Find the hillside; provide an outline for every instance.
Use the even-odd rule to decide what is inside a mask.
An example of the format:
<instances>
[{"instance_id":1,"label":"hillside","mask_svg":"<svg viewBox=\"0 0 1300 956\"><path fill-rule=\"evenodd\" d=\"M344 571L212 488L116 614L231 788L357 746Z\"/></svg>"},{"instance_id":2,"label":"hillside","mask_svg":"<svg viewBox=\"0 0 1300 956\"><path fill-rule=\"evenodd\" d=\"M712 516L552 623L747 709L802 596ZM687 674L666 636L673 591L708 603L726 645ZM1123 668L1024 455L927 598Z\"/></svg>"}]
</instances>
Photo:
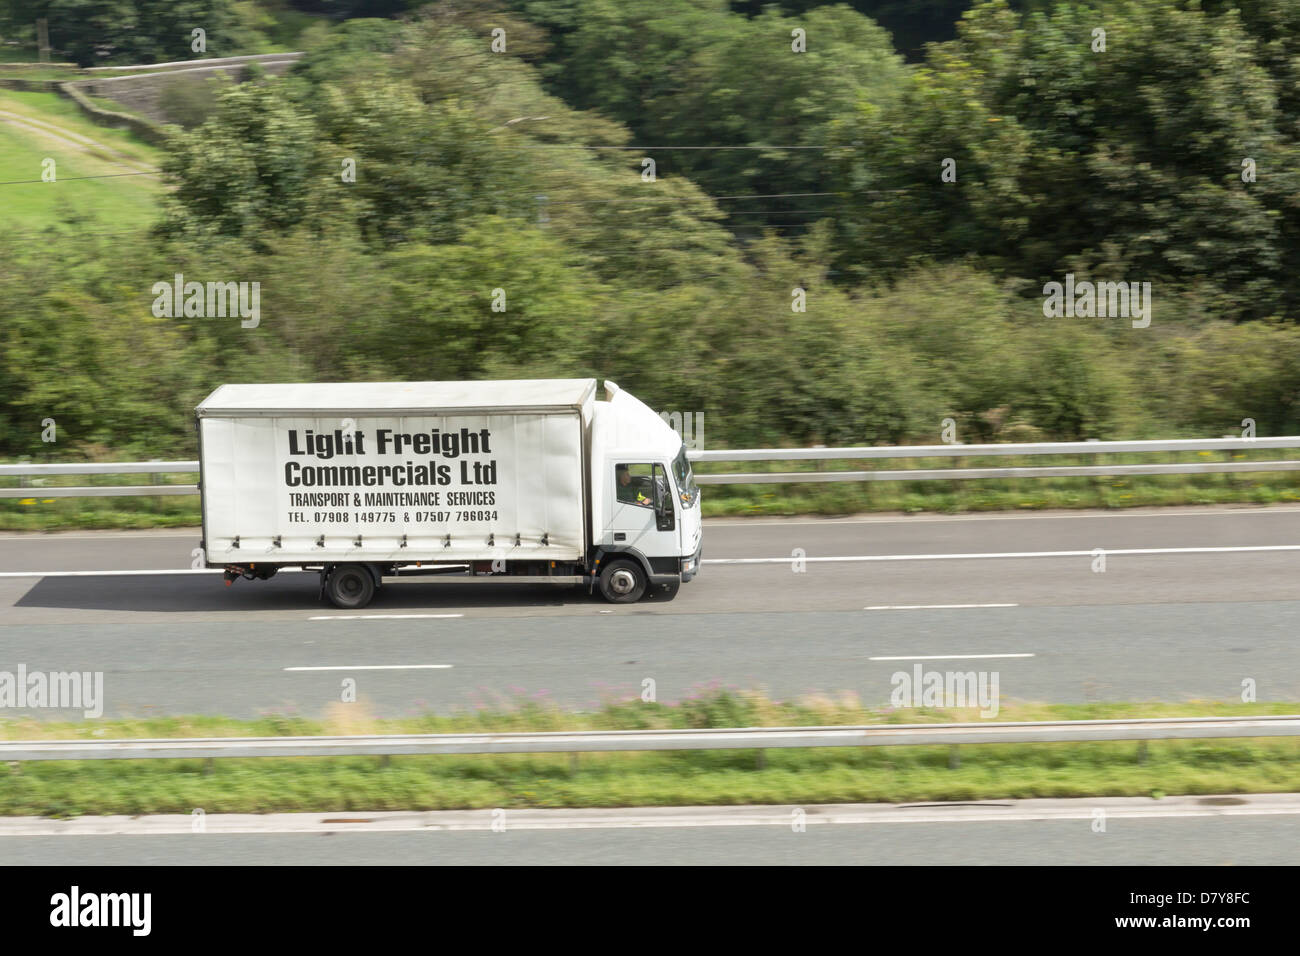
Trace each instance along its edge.
<instances>
[{"instance_id":1,"label":"hillside","mask_svg":"<svg viewBox=\"0 0 1300 956\"><path fill-rule=\"evenodd\" d=\"M19 234L59 223L77 222L83 230L88 223L115 228L149 225L157 214L157 198L162 188L158 175L141 175L156 172L161 152L124 131L97 126L85 119L75 105L55 94L0 90L0 180L7 220ZM54 159L55 182L42 181L43 162Z\"/></svg>"}]
</instances>

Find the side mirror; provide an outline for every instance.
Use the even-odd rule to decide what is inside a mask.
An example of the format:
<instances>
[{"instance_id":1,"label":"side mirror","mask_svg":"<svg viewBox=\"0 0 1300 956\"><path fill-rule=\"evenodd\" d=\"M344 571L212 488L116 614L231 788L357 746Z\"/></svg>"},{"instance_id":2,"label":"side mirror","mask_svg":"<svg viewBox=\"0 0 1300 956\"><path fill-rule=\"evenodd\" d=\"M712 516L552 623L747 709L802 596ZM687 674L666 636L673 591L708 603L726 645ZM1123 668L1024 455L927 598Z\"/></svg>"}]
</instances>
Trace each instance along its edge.
<instances>
[{"instance_id":1,"label":"side mirror","mask_svg":"<svg viewBox=\"0 0 1300 956\"><path fill-rule=\"evenodd\" d=\"M661 466L656 465L654 469L653 488L653 496L657 530L666 531L675 530L675 514L671 497L667 492L667 482L665 474Z\"/></svg>"}]
</instances>

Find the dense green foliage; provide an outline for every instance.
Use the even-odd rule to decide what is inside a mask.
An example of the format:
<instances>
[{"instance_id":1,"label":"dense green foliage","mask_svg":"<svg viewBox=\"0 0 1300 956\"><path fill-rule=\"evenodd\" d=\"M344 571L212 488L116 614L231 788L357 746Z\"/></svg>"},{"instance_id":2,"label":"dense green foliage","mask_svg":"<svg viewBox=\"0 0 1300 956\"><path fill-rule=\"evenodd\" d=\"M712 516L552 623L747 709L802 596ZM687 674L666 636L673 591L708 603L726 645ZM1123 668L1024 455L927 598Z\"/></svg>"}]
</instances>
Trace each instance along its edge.
<instances>
[{"instance_id":1,"label":"dense green foliage","mask_svg":"<svg viewBox=\"0 0 1300 956\"><path fill-rule=\"evenodd\" d=\"M244 52L257 41L256 24L235 0L5 0L0 3L0 34L27 38L34 33L36 20L47 20L50 44L57 58L70 60L82 66L96 66L105 63L146 63L196 58L200 55L229 56ZM194 53L194 29L203 29L206 54Z\"/></svg>"},{"instance_id":2,"label":"dense green foliage","mask_svg":"<svg viewBox=\"0 0 1300 956\"><path fill-rule=\"evenodd\" d=\"M710 445L934 442L950 416L963 440L1221 435L1254 417L1261 435L1300 432L1300 184L1299 1L1145 3L976 5L921 64L909 65L888 32L850 6L757 9L720 0L521 0L511 3L441 3L398 18L337 22L289 76L226 86L165 151L166 192L155 229L139 234L107 223L63 222L42 236L0 234L0 452L6 455L164 457L193 454L192 406L221 382L592 375L614 379L658 408L706 412ZM1044 318L1042 284L1066 275L1153 284L1153 324L1140 330L1123 318ZM253 330L230 318L154 317L152 287L180 273L189 281L260 282L261 323ZM59 445L40 442L42 419L60 423ZM1242 181L1244 158L1257 161L1258 181ZM352 6L323 4L317 13L347 17ZM1106 52L1092 51L1094 28L1107 30ZM940 180L943 159L956 160L956 181ZM806 31L807 52L791 51L793 30ZM506 51L492 52L492 30L505 29Z\"/></svg>"}]
</instances>

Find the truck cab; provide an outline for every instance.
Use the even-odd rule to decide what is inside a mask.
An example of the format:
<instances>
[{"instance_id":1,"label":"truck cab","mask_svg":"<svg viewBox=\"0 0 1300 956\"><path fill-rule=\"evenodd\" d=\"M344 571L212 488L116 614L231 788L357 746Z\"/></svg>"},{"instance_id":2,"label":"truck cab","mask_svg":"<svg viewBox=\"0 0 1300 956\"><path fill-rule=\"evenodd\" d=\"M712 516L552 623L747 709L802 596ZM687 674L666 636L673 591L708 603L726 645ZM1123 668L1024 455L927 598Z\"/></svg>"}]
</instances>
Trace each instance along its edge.
<instances>
[{"instance_id":1,"label":"truck cab","mask_svg":"<svg viewBox=\"0 0 1300 956\"><path fill-rule=\"evenodd\" d=\"M683 441L656 412L609 380L605 382L607 401L595 403L591 433L592 501L592 570L597 574L602 596L615 603L629 603L648 596L671 599L681 583L697 575L702 547L701 499Z\"/></svg>"}]
</instances>

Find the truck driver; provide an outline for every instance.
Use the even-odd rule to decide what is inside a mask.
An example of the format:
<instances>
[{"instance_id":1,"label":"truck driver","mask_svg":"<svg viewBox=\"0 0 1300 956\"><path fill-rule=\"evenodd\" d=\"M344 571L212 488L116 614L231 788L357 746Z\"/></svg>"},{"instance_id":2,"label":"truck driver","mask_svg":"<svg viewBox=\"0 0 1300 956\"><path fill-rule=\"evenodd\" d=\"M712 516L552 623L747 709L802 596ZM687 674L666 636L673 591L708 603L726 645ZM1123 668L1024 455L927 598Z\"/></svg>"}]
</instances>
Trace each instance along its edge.
<instances>
[{"instance_id":1,"label":"truck driver","mask_svg":"<svg viewBox=\"0 0 1300 956\"><path fill-rule=\"evenodd\" d=\"M627 464L618 464L616 468L617 488L617 500L622 503L628 503L646 507L653 507L653 499L648 478L643 476L632 476Z\"/></svg>"}]
</instances>

